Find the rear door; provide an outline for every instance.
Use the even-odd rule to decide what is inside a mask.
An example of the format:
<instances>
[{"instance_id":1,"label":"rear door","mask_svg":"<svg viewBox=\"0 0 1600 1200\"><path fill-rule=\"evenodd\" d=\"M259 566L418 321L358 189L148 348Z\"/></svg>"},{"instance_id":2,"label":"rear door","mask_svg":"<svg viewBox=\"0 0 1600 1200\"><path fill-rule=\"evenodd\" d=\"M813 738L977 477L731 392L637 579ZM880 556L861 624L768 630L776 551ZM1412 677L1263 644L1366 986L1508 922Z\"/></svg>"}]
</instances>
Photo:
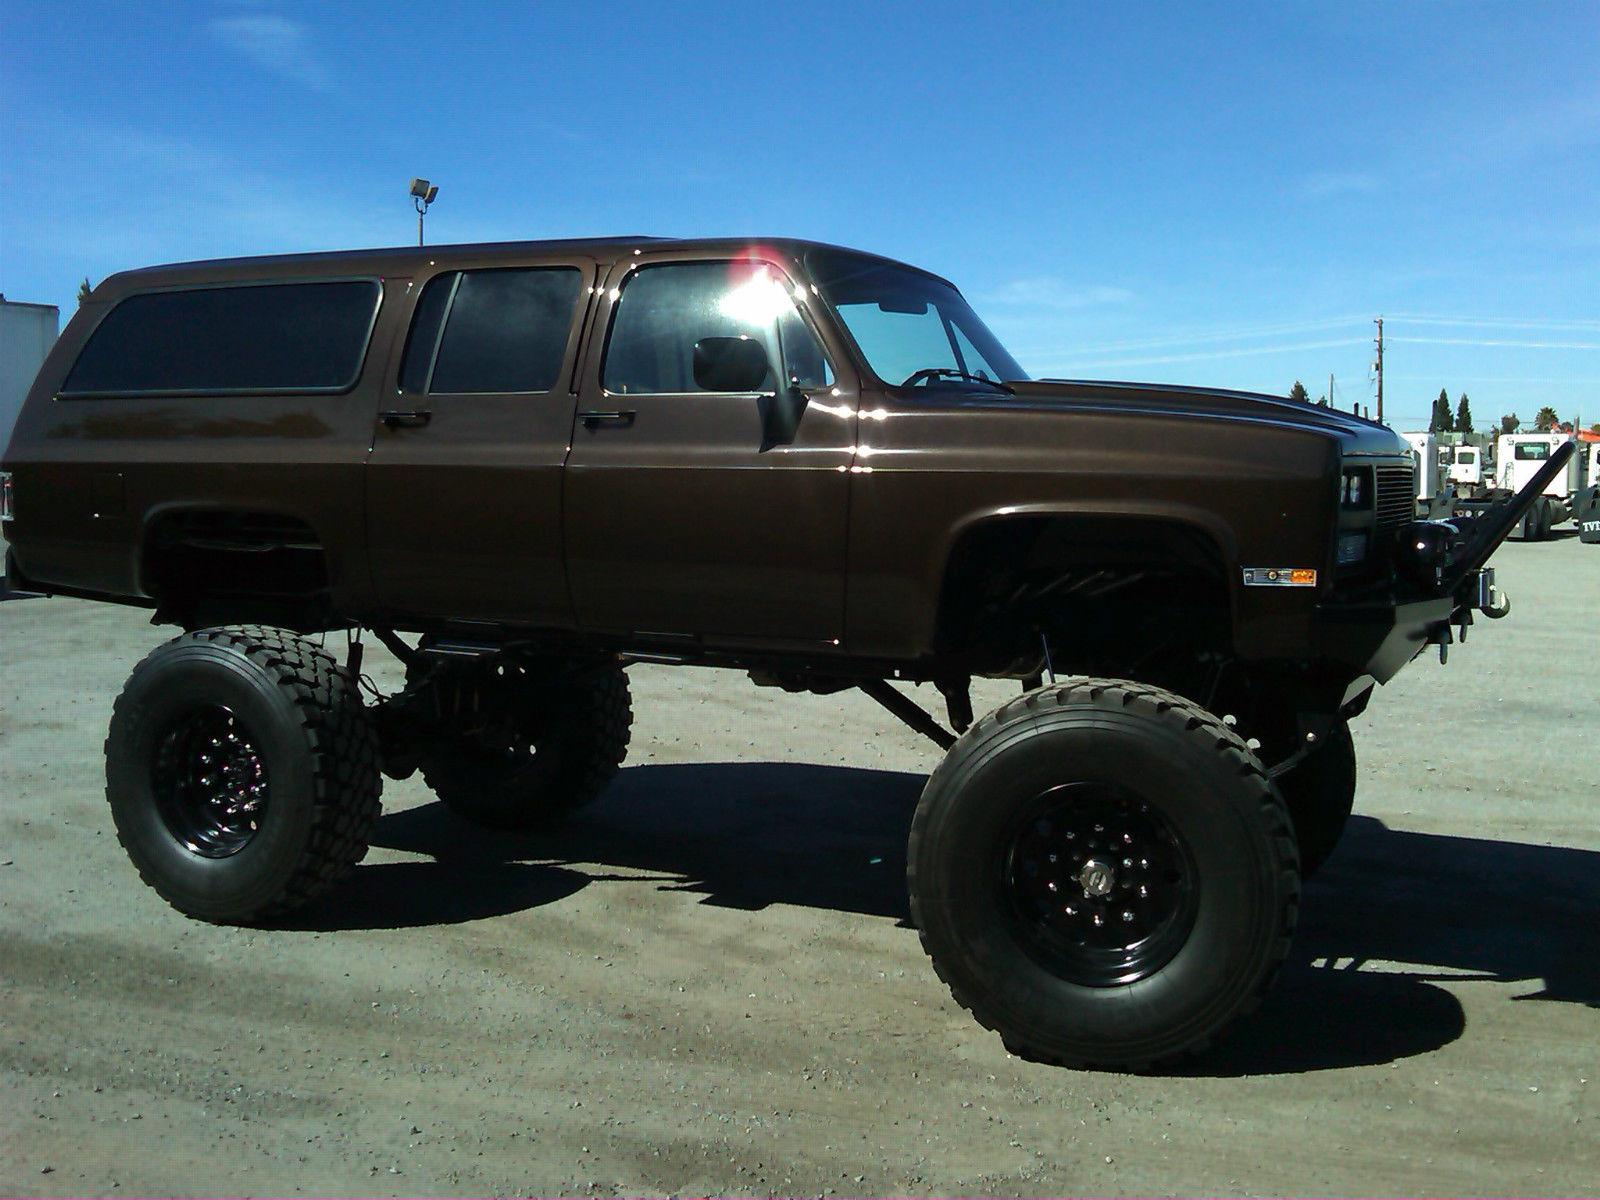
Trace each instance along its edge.
<instances>
[{"instance_id":1,"label":"rear door","mask_svg":"<svg viewBox=\"0 0 1600 1200\"><path fill-rule=\"evenodd\" d=\"M490 265L447 270L413 281L407 342L385 385L366 475L368 542L374 586L381 605L391 615L516 623L542 627L571 627L572 616L561 558L561 470L567 452L573 417L572 369L580 325L592 297L596 266L592 259L573 257L519 266Z\"/></svg>"},{"instance_id":2,"label":"rear door","mask_svg":"<svg viewBox=\"0 0 1600 1200\"><path fill-rule=\"evenodd\" d=\"M638 256L608 278L583 374L563 506L567 563L578 621L584 628L633 637L635 641L836 650L842 637L848 494L855 447L856 393L854 379L836 378L818 328L781 267L769 261L720 259L680 252ZM709 390L695 381L695 345L705 339L755 340L765 348L772 369L761 388L739 392ZM786 403L799 421L788 428L777 418Z\"/></svg>"}]
</instances>

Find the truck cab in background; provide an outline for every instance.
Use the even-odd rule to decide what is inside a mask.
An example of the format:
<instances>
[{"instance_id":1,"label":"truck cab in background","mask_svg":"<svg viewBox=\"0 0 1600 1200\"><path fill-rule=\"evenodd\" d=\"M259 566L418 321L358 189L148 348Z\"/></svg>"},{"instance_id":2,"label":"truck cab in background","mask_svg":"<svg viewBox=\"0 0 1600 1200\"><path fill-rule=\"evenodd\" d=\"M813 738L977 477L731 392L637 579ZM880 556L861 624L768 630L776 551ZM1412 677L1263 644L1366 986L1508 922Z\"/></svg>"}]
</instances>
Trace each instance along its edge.
<instances>
[{"instance_id":1,"label":"truck cab in background","mask_svg":"<svg viewBox=\"0 0 1600 1200\"><path fill-rule=\"evenodd\" d=\"M1503 433L1497 440L1497 465L1494 485L1457 498L1452 505L1452 515L1464 518L1477 516L1492 505L1507 498L1528 483L1551 460L1562 445L1575 440L1573 434L1557 432ZM1591 446L1583 453L1572 454L1540 491L1539 498L1526 513L1517 531L1522 540L1538 541L1550 539L1554 528L1577 518L1595 478L1597 456Z\"/></svg>"},{"instance_id":2,"label":"truck cab in background","mask_svg":"<svg viewBox=\"0 0 1600 1200\"><path fill-rule=\"evenodd\" d=\"M1493 459L1489 456L1487 447L1468 444L1462 444L1450 448L1450 460L1447 472L1448 481L1455 489L1458 496L1469 497L1487 487L1493 486Z\"/></svg>"}]
</instances>

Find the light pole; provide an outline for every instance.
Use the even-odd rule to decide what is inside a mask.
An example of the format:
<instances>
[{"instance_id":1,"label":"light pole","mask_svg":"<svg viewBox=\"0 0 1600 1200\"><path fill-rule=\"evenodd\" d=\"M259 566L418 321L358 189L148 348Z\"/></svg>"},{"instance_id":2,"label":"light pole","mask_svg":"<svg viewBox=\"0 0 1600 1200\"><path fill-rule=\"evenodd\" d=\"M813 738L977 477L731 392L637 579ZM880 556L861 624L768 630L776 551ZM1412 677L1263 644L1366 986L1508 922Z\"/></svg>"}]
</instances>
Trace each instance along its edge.
<instances>
[{"instance_id":1,"label":"light pole","mask_svg":"<svg viewBox=\"0 0 1600 1200\"><path fill-rule=\"evenodd\" d=\"M410 184L409 194L413 199L414 206L418 215L418 246L424 245L424 217L428 208L437 196L438 187L430 183L427 179L413 178Z\"/></svg>"}]
</instances>

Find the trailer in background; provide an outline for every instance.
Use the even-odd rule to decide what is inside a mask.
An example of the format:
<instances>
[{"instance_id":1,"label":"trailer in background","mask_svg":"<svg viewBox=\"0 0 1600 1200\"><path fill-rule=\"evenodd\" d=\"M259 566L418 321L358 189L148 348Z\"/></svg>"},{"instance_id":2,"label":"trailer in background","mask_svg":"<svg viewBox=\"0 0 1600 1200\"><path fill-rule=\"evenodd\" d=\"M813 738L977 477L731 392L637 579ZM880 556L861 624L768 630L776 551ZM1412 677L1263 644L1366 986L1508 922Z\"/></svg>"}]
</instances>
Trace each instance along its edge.
<instances>
[{"instance_id":1,"label":"trailer in background","mask_svg":"<svg viewBox=\"0 0 1600 1200\"><path fill-rule=\"evenodd\" d=\"M58 335L60 311L54 306L10 301L0 294L0 453L4 452L26 395ZM0 599L17 594L8 592L5 575L0 572ZM4 557L5 542L4 531L0 527L0 560Z\"/></svg>"},{"instance_id":2,"label":"trailer in background","mask_svg":"<svg viewBox=\"0 0 1600 1200\"><path fill-rule=\"evenodd\" d=\"M59 311L55 306L11 301L0 295L0 451L4 450L25 397L49 351L56 341L59 327Z\"/></svg>"}]
</instances>

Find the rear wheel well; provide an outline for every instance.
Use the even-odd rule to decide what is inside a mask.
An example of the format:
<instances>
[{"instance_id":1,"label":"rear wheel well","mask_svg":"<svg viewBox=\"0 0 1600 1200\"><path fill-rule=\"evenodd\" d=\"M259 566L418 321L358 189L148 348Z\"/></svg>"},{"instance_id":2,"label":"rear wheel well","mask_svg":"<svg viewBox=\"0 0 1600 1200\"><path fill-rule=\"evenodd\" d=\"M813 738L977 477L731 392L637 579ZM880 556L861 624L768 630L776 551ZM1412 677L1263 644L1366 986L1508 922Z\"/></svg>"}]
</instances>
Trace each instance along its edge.
<instances>
[{"instance_id":1,"label":"rear wheel well","mask_svg":"<svg viewBox=\"0 0 1600 1200\"><path fill-rule=\"evenodd\" d=\"M977 674L1026 675L1037 670L1046 638L1055 670L1077 674L1105 674L1157 682L1163 671L1149 669L1162 657L1231 656L1233 648L1231 608L1223 556L1205 533L1179 522L1115 517L1025 517L994 520L965 531L951 553L943 582L936 636L937 653L968 658Z\"/></svg>"},{"instance_id":2,"label":"rear wheel well","mask_svg":"<svg viewBox=\"0 0 1600 1200\"><path fill-rule=\"evenodd\" d=\"M300 518L278 514L219 509L182 509L161 513L148 524L141 544L140 571L142 590L157 602L155 621L193 628L220 624L263 623L304 632L327 628L331 620L329 573L324 548L314 529Z\"/></svg>"}]
</instances>

